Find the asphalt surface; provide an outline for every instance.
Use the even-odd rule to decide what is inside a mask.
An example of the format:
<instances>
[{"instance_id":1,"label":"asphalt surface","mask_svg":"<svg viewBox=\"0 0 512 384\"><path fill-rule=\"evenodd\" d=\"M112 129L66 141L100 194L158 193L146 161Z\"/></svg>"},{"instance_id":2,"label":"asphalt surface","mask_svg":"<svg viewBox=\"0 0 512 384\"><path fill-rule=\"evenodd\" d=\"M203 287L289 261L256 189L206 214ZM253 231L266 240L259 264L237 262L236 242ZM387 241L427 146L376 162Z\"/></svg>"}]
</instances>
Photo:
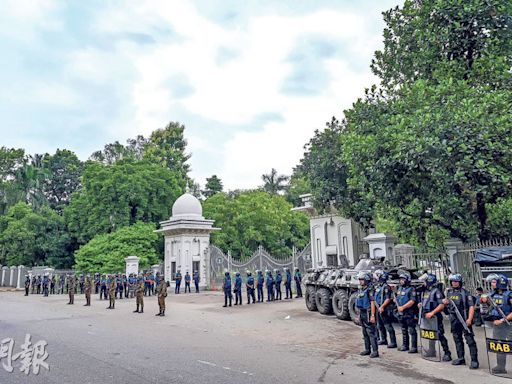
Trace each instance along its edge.
<instances>
[{"instance_id":1,"label":"asphalt surface","mask_svg":"<svg viewBox=\"0 0 512 384\"><path fill-rule=\"evenodd\" d=\"M145 297L145 314L132 313L135 305L134 299L117 300L115 310L107 310L108 302L99 300L94 294L91 307L83 307L84 299L80 294L75 297L75 305L66 305L67 295L44 297L33 295L26 297L20 292L0 292L0 340L9 337L15 340L14 354L19 352L26 334L31 334L33 343L42 340L47 342L49 372L43 367L38 375L21 373L19 361L13 362L14 371L10 374L2 368L5 359L0 360L0 384L29 383L192 383L196 384L269 383L433 383L447 384L454 383L508 383L512 381L489 376L483 345L479 345L482 369L471 371L467 367L454 367L450 364L425 361L418 355L411 355L393 350L381 349L379 359L358 356L362 344L360 328L351 323L307 311L302 299L284 300L280 302L245 305L241 307L222 308L223 296L215 292L181 295L170 294L167 299L166 317L155 317L158 307L155 296ZM478 338L483 341L480 328Z\"/></svg>"}]
</instances>

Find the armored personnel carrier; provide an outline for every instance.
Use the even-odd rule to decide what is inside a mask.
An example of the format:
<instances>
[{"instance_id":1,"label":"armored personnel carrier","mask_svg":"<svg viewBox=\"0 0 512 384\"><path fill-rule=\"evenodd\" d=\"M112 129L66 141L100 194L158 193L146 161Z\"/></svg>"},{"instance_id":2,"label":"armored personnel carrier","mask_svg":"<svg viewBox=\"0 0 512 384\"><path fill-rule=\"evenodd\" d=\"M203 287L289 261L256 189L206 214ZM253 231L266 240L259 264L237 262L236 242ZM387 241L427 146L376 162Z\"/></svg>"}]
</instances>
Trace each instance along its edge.
<instances>
[{"instance_id":1,"label":"armored personnel carrier","mask_svg":"<svg viewBox=\"0 0 512 384\"><path fill-rule=\"evenodd\" d=\"M359 284L357 277L358 273L362 271L372 274L379 269L386 270L390 275L390 279L388 282L392 288L398 284L398 273L405 270L411 274L412 284L417 285L423 284L418 279L416 271L398 267L392 267L381 259L371 259L363 256L354 268L328 267L322 267L308 270L304 278L305 290L305 298L306 306L309 311L318 311L324 315L334 314L339 320L350 320L359 325L359 318L357 309L355 305L356 294Z\"/></svg>"}]
</instances>

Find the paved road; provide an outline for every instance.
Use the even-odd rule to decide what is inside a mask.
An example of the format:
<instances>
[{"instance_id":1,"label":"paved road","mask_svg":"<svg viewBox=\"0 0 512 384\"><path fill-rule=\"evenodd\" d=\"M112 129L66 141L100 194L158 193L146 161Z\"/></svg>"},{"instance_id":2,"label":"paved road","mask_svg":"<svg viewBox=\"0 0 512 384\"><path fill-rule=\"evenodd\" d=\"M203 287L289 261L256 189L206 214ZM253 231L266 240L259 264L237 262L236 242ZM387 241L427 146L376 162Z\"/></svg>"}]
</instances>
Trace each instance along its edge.
<instances>
[{"instance_id":1,"label":"paved road","mask_svg":"<svg viewBox=\"0 0 512 384\"><path fill-rule=\"evenodd\" d=\"M153 316L158 311L155 297L146 298L145 314L133 314L134 299L117 300L116 310L106 310L107 303L94 297L91 307L83 307L84 299L78 295L74 306L65 305L67 298L59 295L46 298L35 296L24 297L20 292L0 292L0 340L10 336L16 341L15 352L19 351L26 333L31 333L33 342L45 339L48 343L50 371L43 370L38 376L21 374L16 361L14 373L7 373L0 364L0 384L24 383L192 383L196 384L233 383L358 383L364 380L381 383L465 383L509 383L509 380L494 378L484 369L470 372L466 367L454 367L446 363L430 363L416 356L383 349L380 360L357 356L361 347L360 329L352 324L307 311L302 300L286 301L242 306L225 309L221 307L222 297L217 293L208 293L168 296L167 316L163 318Z\"/></svg>"}]
</instances>

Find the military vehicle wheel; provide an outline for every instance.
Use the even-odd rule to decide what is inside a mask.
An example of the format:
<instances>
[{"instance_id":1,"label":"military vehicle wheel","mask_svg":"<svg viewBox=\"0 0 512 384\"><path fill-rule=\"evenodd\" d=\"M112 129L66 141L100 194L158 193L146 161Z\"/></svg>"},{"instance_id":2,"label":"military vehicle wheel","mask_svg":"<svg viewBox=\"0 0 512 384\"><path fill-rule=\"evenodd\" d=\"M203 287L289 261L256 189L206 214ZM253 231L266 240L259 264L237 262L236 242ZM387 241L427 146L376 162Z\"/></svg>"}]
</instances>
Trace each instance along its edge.
<instances>
[{"instance_id":1,"label":"military vehicle wheel","mask_svg":"<svg viewBox=\"0 0 512 384\"><path fill-rule=\"evenodd\" d=\"M357 293L355 292L350 296L349 301L349 308L350 316L353 322L357 325L362 325L360 324L359 315L359 311L356 307L356 305Z\"/></svg>"},{"instance_id":2,"label":"military vehicle wheel","mask_svg":"<svg viewBox=\"0 0 512 384\"><path fill-rule=\"evenodd\" d=\"M332 294L330 290L326 288L321 288L317 290L316 295L316 306L318 310L321 314L328 315L332 314L333 313L332 302Z\"/></svg>"},{"instance_id":3,"label":"military vehicle wheel","mask_svg":"<svg viewBox=\"0 0 512 384\"><path fill-rule=\"evenodd\" d=\"M316 304L316 296L315 287L309 286L306 289L305 295L306 307L307 307L309 311L316 311L318 310Z\"/></svg>"},{"instance_id":4,"label":"military vehicle wheel","mask_svg":"<svg viewBox=\"0 0 512 384\"><path fill-rule=\"evenodd\" d=\"M351 317L349 309L349 297L347 292L343 290L337 290L334 294L332 298L332 303L333 311L336 317L341 320L350 320Z\"/></svg>"}]
</instances>

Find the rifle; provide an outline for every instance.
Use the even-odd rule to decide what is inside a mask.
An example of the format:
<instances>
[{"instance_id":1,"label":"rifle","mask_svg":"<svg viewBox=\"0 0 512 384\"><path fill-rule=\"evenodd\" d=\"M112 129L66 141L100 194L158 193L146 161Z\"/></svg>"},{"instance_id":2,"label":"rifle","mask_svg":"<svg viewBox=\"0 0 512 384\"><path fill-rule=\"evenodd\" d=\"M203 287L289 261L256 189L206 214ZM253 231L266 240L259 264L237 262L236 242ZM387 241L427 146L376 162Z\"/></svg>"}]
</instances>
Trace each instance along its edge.
<instances>
[{"instance_id":1,"label":"rifle","mask_svg":"<svg viewBox=\"0 0 512 384\"><path fill-rule=\"evenodd\" d=\"M460 312L458 308L452 299L448 297L448 299L452 305L454 309L455 314L458 320L461 324L467 333L468 332L469 334L473 334L470 330Z\"/></svg>"},{"instance_id":2,"label":"rifle","mask_svg":"<svg viewBox=\"0 0 512 384\"><path fill-rule=\"evenodd\" d=\"M498 306L494 300L489 296L486 296L487 299L493 307L497 309L497 310L501 317L502 315L502 320L504 320L508 326L512 324L508 321L506 316L502 310L500 306Z\"/></svg>"}]
</instances>

